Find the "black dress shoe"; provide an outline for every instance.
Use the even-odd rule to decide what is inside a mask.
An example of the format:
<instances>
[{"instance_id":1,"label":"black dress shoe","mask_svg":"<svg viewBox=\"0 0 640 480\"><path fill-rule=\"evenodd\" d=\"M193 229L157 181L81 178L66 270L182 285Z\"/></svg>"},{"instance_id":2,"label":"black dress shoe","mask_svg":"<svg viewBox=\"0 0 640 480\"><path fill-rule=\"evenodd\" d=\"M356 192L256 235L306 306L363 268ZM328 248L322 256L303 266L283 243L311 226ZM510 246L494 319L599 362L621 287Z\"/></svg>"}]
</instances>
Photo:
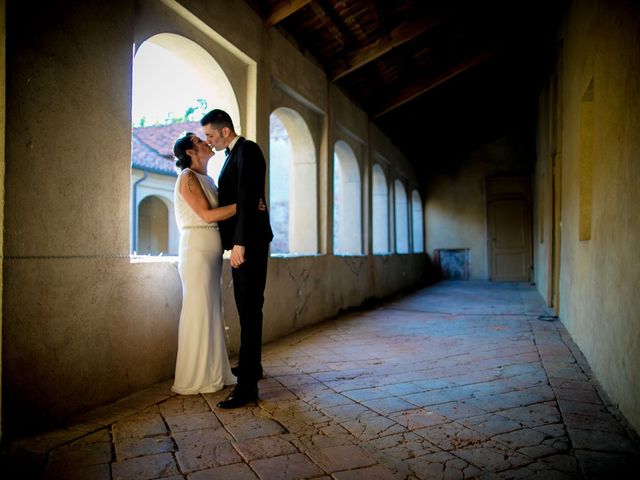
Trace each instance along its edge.
<instances>
[{"instance_id":1,"label":"black dress shoe","mask_svg":"<svg viewBox=\"0 0 640 480\"><path fill-rule=\"evenodd\" d=\"M225 400L221 401L217 404L217 408L228 409L238 408L252 402L257 402L258 398L258 391L257 387L252 389L242 389L237 386L234 389Z\"/></svg>"}]
</instances>

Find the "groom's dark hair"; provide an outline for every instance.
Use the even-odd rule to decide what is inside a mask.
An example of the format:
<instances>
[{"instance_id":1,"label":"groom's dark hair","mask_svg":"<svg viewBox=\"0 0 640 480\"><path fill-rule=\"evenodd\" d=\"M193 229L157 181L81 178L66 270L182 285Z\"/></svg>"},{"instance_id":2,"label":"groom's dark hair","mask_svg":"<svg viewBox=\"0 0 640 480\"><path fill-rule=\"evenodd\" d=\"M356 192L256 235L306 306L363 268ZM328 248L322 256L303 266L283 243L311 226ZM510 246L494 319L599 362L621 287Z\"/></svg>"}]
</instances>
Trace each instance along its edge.
<instances>
[{"instance_id":1,"label":"groom's dark hair","mask_svg":"<svg viewBox=\"0 0 640 480\"><path fill-rule=\"evenodd\" d=\"M201 126L204 126L210 124L216 128L220 128L227 127L234 132L233 122L229 114L221 109L215 109L210 111L202 118L200 122Z\"/></svg>"}]
</instances>

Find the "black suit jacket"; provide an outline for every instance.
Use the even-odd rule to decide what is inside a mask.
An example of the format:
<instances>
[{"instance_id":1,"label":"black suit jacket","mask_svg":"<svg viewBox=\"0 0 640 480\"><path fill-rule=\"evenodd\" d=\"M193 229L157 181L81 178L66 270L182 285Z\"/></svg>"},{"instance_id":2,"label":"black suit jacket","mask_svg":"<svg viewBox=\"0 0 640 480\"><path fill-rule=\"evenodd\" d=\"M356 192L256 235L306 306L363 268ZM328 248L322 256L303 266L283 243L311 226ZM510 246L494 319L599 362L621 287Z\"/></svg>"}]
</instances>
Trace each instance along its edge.
<instances>
[{"instance_id":1,"label":"black suit jacket","mask_svg":"<svg viewBox=\"0 0 640 480\"><path fill-rule=\"evenodd\" d=\"M242 245L249 248L253 245L268 243L272 240L273 234L270 226L268 210L260 211L258 207L261 198L266 205L265 186L266 163L260 148L255 142L239 137L220 174L218 182L218 188L219 206L225 206L236 203L237 207L236 215L219 223L222 245L225 250L230 250L235 245Z\"/></svg>"}]
</instances>

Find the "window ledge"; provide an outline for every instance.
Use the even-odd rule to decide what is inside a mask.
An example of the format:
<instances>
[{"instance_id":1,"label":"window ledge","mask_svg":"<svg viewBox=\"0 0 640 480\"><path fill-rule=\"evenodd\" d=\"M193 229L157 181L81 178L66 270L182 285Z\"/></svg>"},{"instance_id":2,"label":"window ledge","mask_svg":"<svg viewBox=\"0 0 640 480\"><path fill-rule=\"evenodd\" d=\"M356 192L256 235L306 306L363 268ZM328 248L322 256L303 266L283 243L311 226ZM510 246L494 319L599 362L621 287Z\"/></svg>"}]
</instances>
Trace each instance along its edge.
<instances>
[{"instance_id":1,"label":"window ledge","mask_svg":"<svg viewBox=\"0 0 640 480\"><path fill-rule=\"evenodd\" d=\"M130 254L130 263L178 263L178 256L164 255L154 255L156 256L148 255L136 255Z\"/></svg>"},{"instance_id":2,"label":"window ledge","mask_svg":"<svg viewBox=\"0 0 640 480\"><path fill-rule=\"evenodd\" d=\"M325 254L315 253L271 253L271 258L291 258L314 257L319 257L324 255Z\"/></svg>"}]
</instances>

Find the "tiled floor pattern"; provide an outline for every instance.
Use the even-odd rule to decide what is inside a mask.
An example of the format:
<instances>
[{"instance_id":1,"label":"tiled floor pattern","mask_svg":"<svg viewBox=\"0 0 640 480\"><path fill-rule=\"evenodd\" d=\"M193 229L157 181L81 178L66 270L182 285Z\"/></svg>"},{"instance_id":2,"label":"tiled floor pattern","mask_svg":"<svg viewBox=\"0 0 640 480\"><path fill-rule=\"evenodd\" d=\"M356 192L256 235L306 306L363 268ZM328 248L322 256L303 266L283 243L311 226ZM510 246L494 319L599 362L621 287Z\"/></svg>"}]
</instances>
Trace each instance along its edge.
<instances>
[{"instance_id":1,"label":"tiled floor pattern","mask_svg":"<svg viewBox=\"0 0 640 480\"><path fill-rule=\"evenodd\" d=\"M230 390L207 395L175 396L168 381L77 418L66 428L5 445L4 466L11 478L84 479L122 479L327 480L522 479L629 478L640 449L636 437L629 433L592 378L586 363L560 322L541 321L538 317L548 313L536 291L527 285L474 282L443 282L372 310L353 312L301 331L265 347L263 358L266 378L260 382L260 405L225 412L214 407Z\"/></svg>"}]
</instances>

